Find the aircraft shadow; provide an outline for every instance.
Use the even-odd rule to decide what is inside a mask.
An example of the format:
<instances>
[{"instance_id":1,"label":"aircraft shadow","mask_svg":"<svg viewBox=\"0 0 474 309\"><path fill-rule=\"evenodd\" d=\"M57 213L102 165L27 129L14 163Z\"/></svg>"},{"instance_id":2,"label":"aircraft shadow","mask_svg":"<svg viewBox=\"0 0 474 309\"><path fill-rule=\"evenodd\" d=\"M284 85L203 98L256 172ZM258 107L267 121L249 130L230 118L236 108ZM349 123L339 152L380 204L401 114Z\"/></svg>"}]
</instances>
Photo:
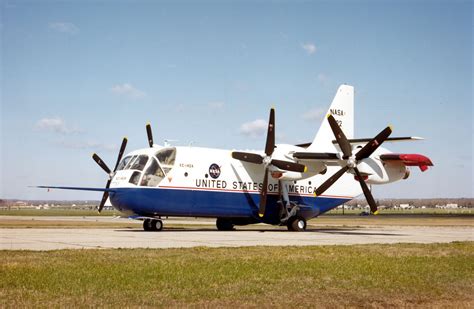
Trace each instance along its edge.
<instances>
[{"instance_id":1,"label":"aircraft shadow","mask_svg":"<svg viewBox=\"0 0 474 309\"><path fill-rule=\"evenodd\" d=\"M325 229L311 228L313 229L308 229L304 232L294 232L283 229L237 229L233 231L234 233L245 232L245 231L267 233L299 233L330 234L339 235L372 236L390 236L394 237L409 236L405 234L390 233L376 232L365 232L360 229L337 228ZM166 229L166 228L159 232L153 231L145 231L141 229L116 229L115 232L124 232L147 233L160 233L181 232L185 233L192 232L211 232L218 233L222 232L214 228L178 228Z\"/></svg>"}]
</instances>

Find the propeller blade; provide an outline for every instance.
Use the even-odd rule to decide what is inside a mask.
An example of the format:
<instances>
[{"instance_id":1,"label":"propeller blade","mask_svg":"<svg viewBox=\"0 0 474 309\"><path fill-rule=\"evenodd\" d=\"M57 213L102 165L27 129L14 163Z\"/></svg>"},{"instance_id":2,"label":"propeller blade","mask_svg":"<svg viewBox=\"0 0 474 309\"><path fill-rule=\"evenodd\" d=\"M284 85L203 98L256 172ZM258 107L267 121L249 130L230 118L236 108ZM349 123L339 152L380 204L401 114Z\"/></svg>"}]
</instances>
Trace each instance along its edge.
<instances>
[{"instance_id":1,"label":"propeller blade","mask_svg":"<svg viewBox=\"0 0 474 309\"><path fill-rule=\"evenodd\" d=\"M338 144L342 151L345 159L351 156L352 156L352 148L344 133L339 125L333 116L329 114L328 117L328 121Z\"/></svg>"},{"instance_id":2,"label":"propeller blade","mask_svg":"<svg viewBox=\"0 0 474 309\"><path fill-rule=\"evenodd\" d=\"M375 137L364 146L356 155L356 160L358 161L369 157L385 140L389 137L392 132L392 128L389 126L383 130Z\"/></svg>"},{"instance_id":3,"label":"propeller blade","mask_svg":"<svg viewBox=\"0 0 474 309\"><path fill-rule=\"evenodd\" d=\"M109 196L109 194L106 190L103 194L102 199L99 205L98 210L99 214L101 212L104 206L106 201ZM106 187L107 188L109 188L111 182L110 178L107 182Z\"/></svg>"},{"instance_id":4,"label":"propeller blade","mask_svg":"<svg viewBox=\"0 0 474 309\"><path fill-rule=\"evenodd\" d=\"M116 171L119 164L121 160L127 144L127 140L128 141L126 137L124 137L121 145L117 159L116 164L114 168L114 172Z\"/></svg>"},{"instance_id":5,"label":"propeller blade","mask_svg":"<svg viewBox=\"0 0 474 309\"><path fill-rule=\"evenodd\" d=\"M149 147L153 147L153 139L151 125L149 122L146 126L147 135L148 139Z\"/></svg>"},{"instance_id":6,"label":"propeller blade","mask_svg":"<svg viewBox=\"0 0 474 309\"><path fill-rule=\"evenodd\" d=\"M329 178L321 185L316 189L315 194L317 196L322 194L323 193L337 181L349 168L349 166L344 166L346 167L343 167L337 172Z\"/></svg>"},{"instance_id":7,"label":"propeller blade","mask_svg":"<svg viewBox=\"0 0 474 309\"><path fill-rule=\"evenodd\" d=\"M297 163L286 161L273 159L271 162L271 164L277 167L282 170L297 172L302 173L306 172L307 168L305 165Z\"/></svg>"},{"instance_id":8,"label":"propeller blade","mask_svg":"<svg viewBox=\"0 0 474 309\"><path fill-rule=\"evenodd\" d=\"M271 108L270 113L268 126L267 137L266 143L265 152L267 156L271 156L273 153L275 146L275 112L274 108Z\"/></svg>"},{"instance_id":9,"label":"propeller blade","mask_svg":"<svg viewBox=\"0 0 474 309\"><path fill-rule=\"evenodd\" d=\"M263 163L263 159L262 156L257 154L244 152L238 152L234 151L233 153L232 151L232 158L246 162L258 164L262 164Z\"/></svg>"},{"instance_id":10,"label":"propeller blade","mask_svg":"<svg viewBox=\"0 0 474 309\"><path fill-rule=\"evenodd\" d=\"M372 213L377 214L377 206L375 201L372 195L370 190L365 182L356 166L354 169L354 170L357 176L357 178L361 186L365 197L370 207Z\"/></svg>"},{"instance_id":11,"label":"propeller blade","mask_svg":"<svg viewBox=\"0 0 474 309\"><path fill-rule=\"evenodd\" d=\"M259 213L259 217L263 217L265 213L266 202L267 198L268 178L268 168L266 168L265 171L264 177L262 190L261 190L260 194Z\"/></svg>"},{"instance_id":12,"label":"propeller blade","mask_svg":"<svg viewBox=\"0 0 474 309\"><path fill-rule=\"evenodd\" d=\"M109 168L101 158L95 153L92 156L93 160L108 174L112 173L111 172L111 170Z\"/></svg>"}]
</instances>

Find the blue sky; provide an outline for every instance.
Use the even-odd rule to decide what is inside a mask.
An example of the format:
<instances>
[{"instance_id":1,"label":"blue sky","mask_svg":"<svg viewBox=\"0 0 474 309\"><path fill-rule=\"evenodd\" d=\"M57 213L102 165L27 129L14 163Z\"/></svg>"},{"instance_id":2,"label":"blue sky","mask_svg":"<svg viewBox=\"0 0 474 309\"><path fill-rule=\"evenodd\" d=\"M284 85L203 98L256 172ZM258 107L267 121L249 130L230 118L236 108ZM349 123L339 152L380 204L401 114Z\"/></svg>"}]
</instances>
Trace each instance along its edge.
<instances>
[{"instance_id":1,"label":"blue sky","mask_svg":"<svg viewBox=\"0 0 474 309\"><path fill-rule=\"evenodd\" d=\"M420 135L427 140L420 142L386 144L392 152L423 153L433 160L435 167L424 173L415 168L409 180L374 188L375 197L473 197L473 156L472 1L312 1L306 2L226 1L222 2L58 1L2 1L1 6L1 106L0 197L30 199L101 199L98 193L46 191L26 187L32 185L104 186L107 177L89 156L97 151L110 166L115 162L117 150L123 136L129 137L128 150L147 146L145 123L151 121L156 142L162 144L164 139L177 139L177 143L231 149L262 149L264 141L259 119L267 120L270 106L276 106L277 143L298 143L311 141L338 86L344 82L355 86L355 137L372 137L388 124L394 125L394 136Z\"/></svg>"}]
</instances>

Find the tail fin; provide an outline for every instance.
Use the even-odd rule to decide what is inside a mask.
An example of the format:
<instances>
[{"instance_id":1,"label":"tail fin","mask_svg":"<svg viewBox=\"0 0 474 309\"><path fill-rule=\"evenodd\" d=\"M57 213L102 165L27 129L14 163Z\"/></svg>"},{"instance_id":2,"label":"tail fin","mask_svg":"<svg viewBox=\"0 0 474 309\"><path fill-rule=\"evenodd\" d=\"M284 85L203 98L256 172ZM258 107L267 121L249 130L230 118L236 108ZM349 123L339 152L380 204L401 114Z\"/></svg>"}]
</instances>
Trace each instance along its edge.
<instances>
[{"instance_id":1,"label":"tail fin","mask_svg":"<svg viewBox=\"0 0 474 309\"><path fill-rule=\"evenodd\" d=\"M340 125L344 133L348 139L354 138L354 87L347 85L341 85L338 89L336 94L326 114L331 114ZM335 138L333 133L325 116L323 121L312 143L308 148L309 151L322 152L333 152L335 148L332 142Z\"/></svg>"}]
</instances>

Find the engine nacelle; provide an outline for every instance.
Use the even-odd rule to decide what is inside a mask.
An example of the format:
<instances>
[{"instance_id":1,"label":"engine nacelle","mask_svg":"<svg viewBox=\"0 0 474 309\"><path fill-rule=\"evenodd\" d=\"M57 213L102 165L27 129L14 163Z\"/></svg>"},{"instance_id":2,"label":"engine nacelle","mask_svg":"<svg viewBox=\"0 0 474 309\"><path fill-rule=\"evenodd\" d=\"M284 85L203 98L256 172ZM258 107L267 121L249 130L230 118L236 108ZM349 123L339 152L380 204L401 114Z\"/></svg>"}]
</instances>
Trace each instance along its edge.
<instances>
[{"instance_id":1,"label":"engine nacelle","mask_svg":"<svg viewBox=\"0 0 474 309\"><path fill-rule=\"evenodd\" d=\"M302 173L286 171L275 170L277 171L271 171L271 176L275 179L277 179L287 181L297 181L308 178L312 177L318 173L312 173L308 172Z\"/></svg>"},{"instance_id":2,"label":"engine nacelle","mask_svg":"<svg viewBox=\"0 0 474 309\"><path fill-rule=\"evenodd\" d=\"M292 154L296 151L301 151L301 148L293 145L282 144L278 144L273 154L272 158L286 161L295 162L305 165L307 169L306 172L302 173L281 170L274 166L270 167L271 177L281 180L286 181L297 181L308 178L312 177L318 174L323 174L326 172L327 168L324 163L308 161L301 160L297 161L293 158Z\"/></svg>"},{"instance_id":3,"label":"engine nacelle","mask_svg":"<svg viewBox=\"0 0 474 309\"><path fill-rule=\"evenodd\" d=\"M368 175L366 182L369 184L384 184L394 182L402 179L406 179L409 175L409 171L403 163L399 162L393 162L385 163L378 159L372 158L368 158L361 161L357 166L360 172L364 175Z\"/></svg>"}]
</instances>

